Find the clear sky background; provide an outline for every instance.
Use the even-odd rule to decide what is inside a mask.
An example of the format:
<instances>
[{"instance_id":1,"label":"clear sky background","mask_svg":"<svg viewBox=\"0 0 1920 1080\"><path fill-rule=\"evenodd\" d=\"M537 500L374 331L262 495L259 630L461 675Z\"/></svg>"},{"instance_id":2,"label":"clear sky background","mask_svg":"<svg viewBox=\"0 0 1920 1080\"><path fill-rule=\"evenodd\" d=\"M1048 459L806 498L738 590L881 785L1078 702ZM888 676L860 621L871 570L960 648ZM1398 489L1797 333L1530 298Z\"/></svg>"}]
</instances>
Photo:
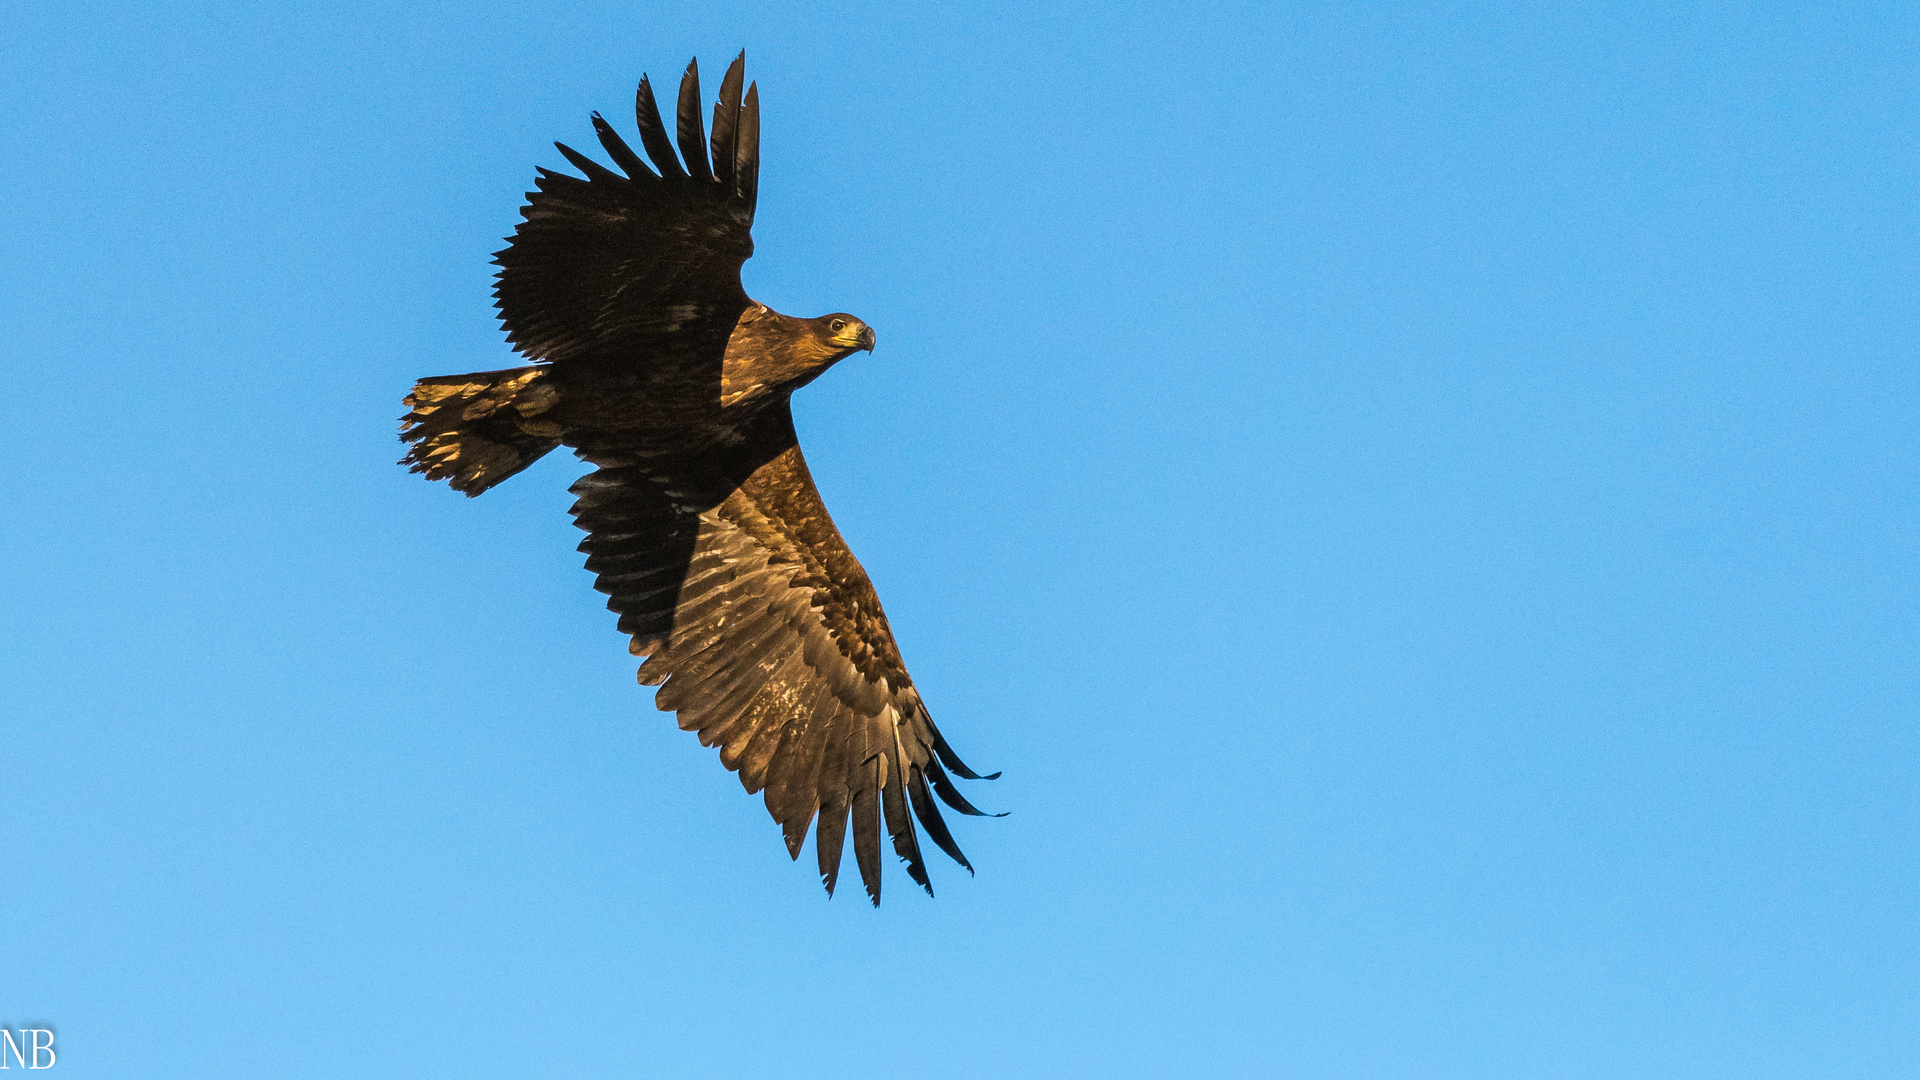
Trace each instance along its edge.
<instances>
[{"instance_id":1,"label":"clear sky background","mask_svg":"<svg viewBox=\"0 0 1920 1080\"><path fill-rule=\"evenodd\" d=\"M762 1076L1876 1078L1920 1073L1920 484L1918 15L1912 4L848 5L583 3L61 4L26 1L0 20L6 448L0 521L0 1024L57 1029L60 1076L121 1078ZM938 899L918 894L890 858L884 907L822 895L807 853L791 865L763 805L652 704L577 555L565 488L585 467L562 453L472 502L397 468L399 400L414 378L513 365L490 309L490 261L555 138L589 150L595 108L630 133L634 82L704 60L709 86L742 46L764 99L764 172L749 292L785 312L854 311L880 341L800 394L797 421L825 499L876 583L931 711L965 758L1006 777L966 791L1005 819L955 823L977 878L930 854Z\"/></svg>"}]
</instances>

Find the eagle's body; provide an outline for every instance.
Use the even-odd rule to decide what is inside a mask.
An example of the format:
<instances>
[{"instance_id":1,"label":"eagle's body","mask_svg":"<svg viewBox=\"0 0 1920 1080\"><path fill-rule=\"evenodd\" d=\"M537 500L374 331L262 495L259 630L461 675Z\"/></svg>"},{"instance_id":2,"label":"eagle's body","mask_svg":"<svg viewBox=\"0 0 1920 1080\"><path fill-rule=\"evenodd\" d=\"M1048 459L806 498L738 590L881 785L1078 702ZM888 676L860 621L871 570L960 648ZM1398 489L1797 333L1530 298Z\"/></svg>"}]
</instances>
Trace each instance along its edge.
<instances>
[{"instance_id":1,"label":"eagle's body","mask_svg":"<svg viewBox=\"0 0 1920 1080\"><path fill-rule=\"evenodd\" d=\"M498 305L511 341L538 366L422 380L406 400L407 465L475 496L563 443L597 468L574 486L576 523L590 534L580 547L642 665L639 681L660 687L656 700L764 797L795 858L814 820L820 872L831 894L849 822L861 876L874 903L879 901L881 823L916 883L928 885L912 821L916 817L941 849L966 866L928 791L962 812L978 814L954 788L946 772L977 778L947 747L908 676L874 590L823 506L797 444L789 396L839 360L874 345L873 331L848 314L793 319L748 299L738 273L748 255L758 168L757 90L741 95L743 61L735 60L714 109L711 161L700 130L698 76L691 64L680 90L677 159L644 78L635 107L642 139L657 175L595 114L595 129L622 176L561 145L586 180L542 170L510 247L499 253Z\"/></svg>"}]
</instances>

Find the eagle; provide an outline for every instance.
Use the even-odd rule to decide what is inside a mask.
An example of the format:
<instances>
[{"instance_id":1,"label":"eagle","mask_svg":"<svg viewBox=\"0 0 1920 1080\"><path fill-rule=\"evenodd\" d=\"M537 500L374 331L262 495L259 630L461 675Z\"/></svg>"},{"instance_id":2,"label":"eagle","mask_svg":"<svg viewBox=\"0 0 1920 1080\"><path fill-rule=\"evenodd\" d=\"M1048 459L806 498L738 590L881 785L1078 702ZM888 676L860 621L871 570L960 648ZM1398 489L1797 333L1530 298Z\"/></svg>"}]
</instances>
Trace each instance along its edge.
<instances>
[{"instance_id":1,"label":"eagle","mask_svg":"<svg viewBox=\"0 0 1920 1080\"><path fill-rule=\"evenodd\" d=\"M875 589L827 513L798 445L790 397L844 358L875 347L874 329L846 312L796 319L749 299L739 275L751 253L759 167L758 84L743 88L744 50L722 79L709 134L703 129L697 59L683 73L671 141L646 76L637 85L635 113L644 161L596 111L592 129L618 172L561 143L554 145L582 176L540 168L508 247L497 253L496 307L509 342L532 366L419 380L404 400L405 466L475 497L564 444L594 469L571 487L585 563L640 663L637 681L658 688L655 700L763 799L795 861L812 824L821 881L832 896L849 827L860 877L873 905L881 901L881 827L913 881L932 894L915 827L972 874L934 799L963 814L980 815L951 778L985 779L963 763L936 727L903 662Z\"/></svg>"}]
</instances>

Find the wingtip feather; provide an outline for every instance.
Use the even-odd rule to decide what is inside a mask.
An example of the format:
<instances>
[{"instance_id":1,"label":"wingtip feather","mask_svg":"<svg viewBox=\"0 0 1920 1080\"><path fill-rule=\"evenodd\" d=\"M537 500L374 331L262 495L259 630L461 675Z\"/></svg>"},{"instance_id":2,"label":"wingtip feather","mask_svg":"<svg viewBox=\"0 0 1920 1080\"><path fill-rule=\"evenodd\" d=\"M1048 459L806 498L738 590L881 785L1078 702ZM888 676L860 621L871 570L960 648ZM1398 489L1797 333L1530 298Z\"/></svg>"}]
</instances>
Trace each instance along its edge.
<instances>
[{"instance_id":1,"label":"wingtip feather","mask_svg":"<svg viewBox=\"0 0 1920 1080\"><path fill-rule=\"evenodd\" d=\"M732 62L725 73L713 109L710 145L713 171L716 180L730 193L737 193L736 176L739 149L738 142L744 67L744 50L741 57Z\"/></svg>"},{"instance_id":2,"label":"wingtip feather","mask_svg":"<svg viewBox=\"0 0 1920 1080\"><path fill-rule=\"evenodd\" d=\"M648 77L644 74L636 90L635 111L636 123L641 136L643 147L663 178L673 180L684 180L688 174L681 164L667 133Z\"/></svg>"},{"instance_id":3,"label":"wingtip feather","mask_svg":"<svg viewBox=\"0 0 1920 1080\"><path fill-rule=\"evenodd\" d=\"M626 174L629 179L637 181L657 179L656 175L640 158L602 116L598 111L591 114L591 123L601 144L613 160Z\"/></svg>"},{"instance_id":4,"label":"wingtip feather","mask_svg":"<svg viewBox=\"0 0 1920 1080\"><path fill-rule=\"evenodd\" d=\"M702 124L698 69L697 58L691 60L682 79L676 111L678 145L690 175L695 180L712 180L713 176L707 157L706 139Z\"/></svg>"},{"instance_id":5,"label":"wingtip feather","mask_svg":"<svg viewBox=\"0 0 1920 1080\"><path fill-rule=\"evenodd\" d=\"M586 173L589 181L606 181L620 183L628 182L627 178L610 170L583 154L562 143L556 141L554 145L575 167Z\"/></svg>"}]
</instances>

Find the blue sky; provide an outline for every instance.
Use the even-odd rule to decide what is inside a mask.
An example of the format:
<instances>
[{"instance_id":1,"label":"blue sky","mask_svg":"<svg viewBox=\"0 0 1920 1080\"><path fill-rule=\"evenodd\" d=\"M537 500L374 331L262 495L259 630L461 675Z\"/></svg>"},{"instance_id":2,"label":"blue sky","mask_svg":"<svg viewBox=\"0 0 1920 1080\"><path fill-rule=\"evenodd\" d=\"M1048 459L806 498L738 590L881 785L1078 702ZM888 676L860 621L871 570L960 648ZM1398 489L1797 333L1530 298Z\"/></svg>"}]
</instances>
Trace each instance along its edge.
<instances>
[{"instance_id":1,"label":"blue sky","mask_svg":"<svg viewBox=\"0 0 1920 1080\"><path fill-rule=\"evenodd\" d=\"M602 4L73 5L24 2L0 26L0 171L12 200L0 285L7 318L0 735L0 1024L57 1029L61 1075L109 1077L741 1076L1910 1077L1920 1066L1920 692L1916 152L1920 16L1897 4L960 5ZM825 897L753 797L651 703L576 553L563 454L472 502L397 468L399 399L414 378L511 365L489 305L490 261L555 138L587 149L593 109L629 131L633 83L702 57L712 80L742 46L764 99L763 177L749 292L789 313L856 312L881 341L797 397L801 437L829 507L878 586L917 682L960 753L1005 777L968 794L1006 819L957 823L977 878L941 861L929 901L891 865L885 906Z\"/></svg>"}]
</instances>

